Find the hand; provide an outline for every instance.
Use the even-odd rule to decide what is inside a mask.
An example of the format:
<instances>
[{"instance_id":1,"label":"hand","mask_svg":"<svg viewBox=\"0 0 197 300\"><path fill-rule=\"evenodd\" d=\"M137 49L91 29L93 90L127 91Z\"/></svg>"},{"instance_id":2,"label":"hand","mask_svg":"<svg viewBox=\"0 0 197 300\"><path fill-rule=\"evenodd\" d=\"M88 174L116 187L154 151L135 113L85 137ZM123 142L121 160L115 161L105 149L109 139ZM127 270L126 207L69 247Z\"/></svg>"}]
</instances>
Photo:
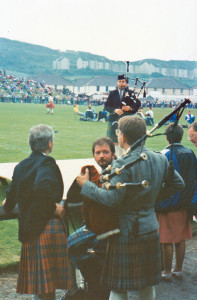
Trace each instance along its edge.
<instances>
[{"instance_id":1,"label":"hand","mask_svg":"<svg viewBox=\"0 0 197 300\"><path fill-rule=\"evenodd\" d=\"M123 114L123 110L121 109L115 109L114 112L119 115L122 115Z\"/></svg>"},{"instance_id":2,"label":"hand","mask_svg":"<svg viewBox=\"0 0 197 300\"><path fill-rule=\"evenodd\" d=\"M6 197L2 202L2 205L5 205L6 201Z\"/></svg>"},{"instance_id":3,"label":"hand","mask_svg":"<svg viewBox=\"0 0 197 300\"><path fill-rule=\"evenodd\" d=\"M122 109L124 111L131 111L132 110L130 106L123 106Z\"/></svg>"},{"instance_id":4,"label":"hand","mask_svg":"<svg viewBox=\"0 0 197 300\"><path fill-rule=\"evenodd\" d=\"M76 180L77 184L81 187L83 186L85 182L89 180L89 171L86 167L85 172L85 174L81 174L77 176Z\"/></svg>"},{"instance_id":5,"label":"hand","mask_svg":"<svg viewBox=\"0 0 197 300\"><path fill-rule=\"evenodd\" d=\"M54 216L59 217L57 218L63 219L65 212L64 208L60 205L61 204L56 203L56 208L54 214Z\"/></svg>"}]
</instances>

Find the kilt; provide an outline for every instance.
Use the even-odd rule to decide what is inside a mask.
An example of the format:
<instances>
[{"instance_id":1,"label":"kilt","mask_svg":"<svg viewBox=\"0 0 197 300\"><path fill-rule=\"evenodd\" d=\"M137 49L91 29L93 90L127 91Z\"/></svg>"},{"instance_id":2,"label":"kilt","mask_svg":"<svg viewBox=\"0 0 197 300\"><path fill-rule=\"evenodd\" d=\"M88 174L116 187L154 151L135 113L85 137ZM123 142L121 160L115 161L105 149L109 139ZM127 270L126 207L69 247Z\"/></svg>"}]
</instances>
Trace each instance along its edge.
<instances>
[{"instance_id":1,"label":"kilt","mask_svg":"<svg viewBox=\"0 0 197 300\"><path fill-rule=\"evenodd\" d=\"M21 256L19 270L17 286L17 293L24 294L44 294L53 292L57 289L61 289L65 290L70 288L70 283L68 262L67 247L67 243L64 225L59 219L54 218L49 221L44 230L39 237L31 241L26 242L22 244Z\"/></svg>"},{"instance_id":2,"label":"kilt","mask_svg":"<svg viewBox=\"0 0 197 300\"><path fill-rule=\"evenodd\" d=\"M115 236L110 239L109 243L109 247L107 251L103 273L101 281L102 285L108 289L123 292L131 290L137 290L142 289L146 287L158 284L161 280L161 255L160 246L159 235L157 231L152 232L135 238L132 236Z\"/></svg>"},{"instance_id":3,"label":"kilt","mask_svg":"<svg viewBox=\"0 0 197 300\"><path fill-rule=\"evenodd\" d=\"M55 106L53 102L50 102L46 104L46 108L51 108L51 109L55 108Z\"/></svg>"},{"instance_id":4,"label":"kilt","mask_svg":"<svg viewBox=\"0 0 197 300\"><path fill-rule=\"evenodd\" d=\"M112 125L112 124L113 123L108 121L107 136L108 137L110 137L114 143L118 143L118 141L115 131L117 127L117 126Z\"/></svg>"}]
</instances>

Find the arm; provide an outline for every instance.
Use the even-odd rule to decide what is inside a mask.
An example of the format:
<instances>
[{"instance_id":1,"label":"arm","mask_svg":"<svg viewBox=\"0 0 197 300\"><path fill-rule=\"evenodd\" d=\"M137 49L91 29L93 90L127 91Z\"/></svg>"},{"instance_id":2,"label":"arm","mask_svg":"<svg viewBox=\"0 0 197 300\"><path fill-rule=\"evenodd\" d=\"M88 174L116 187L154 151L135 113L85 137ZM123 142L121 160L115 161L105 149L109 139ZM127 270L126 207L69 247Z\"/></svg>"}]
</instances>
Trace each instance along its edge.
<instances>
[{"instance_id":1,"label":"arm","mask_svg":"<svg viewBox=\"0 0 197 300\"><path fill-rule=\"evenodd\" d=\"M111 114L115 113L115 114L119 115L123 114L123 112L121 108L120 107L119 105L117 108L116 102L117 104L116 100L116 96L115 91L111 91L109 95L107 100L105 104L105 110L109 112Z\"/></svg>"},{"instance_id":2,"label":"arm","mask_svg":"<svg viewBox=\"0 0 197 300\"><path fill-rule=\"evenodd\" d=\"M129 92L129 99L127 95L127 97L125 97L125 101L127 104L127 105L122 107L122 109L125 111L129 111L127 112L131 111L131 115L132 114L136 113L141 106L141 104L140 100L136 98L137 99L133 99L132 94L133 93L130 89Z\"/></svg>"},{"instance_id":3,"label":"arm","mask_svg":"<svg viewBox=\"0 0 197 300\"><path fill-rule=\"evenodd\" d=\"M8 212L10 212L15 206L17 202L17 200L15 192L15 169L14 171L11 184L10 185L6 192L6 197L3 202L3 206L5 211Z\"/></svg>"},{"instance_id":4,"label":"arm","mask_svg":"<svg viewBox=\"0 0 197 300\"><path fill-rule=\"evenodd\" d=\"M109 112L110 114L113 113L115 108L112 106L112 96L113 98L112 92L110 92L106 102L105 105L105 110Z\"/></svg>"},{"instance_id":5,"label":"arm","mask_svg":"<svg viewBox=\"0 0 197 300\"><path fill-rule=\"evenodd\" d=\"M77 178L77 183L82 187L81 194L98 203L100 203L109 207L114 207L119 205L122 201L124 197L126 190L124 189L120 190L114 189L116 190L107 190L100 188L96 185L88 180L89 178L88 170L86 170L85 175L79 175ZM129 172L121 172L123 173L118 176L116 176L111 179L110 182L112 185L116 185L119 182L129 182L128 173ZM112 172L118 167L119 167L123 164L119 164L117 162L113 164Z\"/></svg>"},{"instance_id":6,"label":"arm","mask_svg":"<svg viewBox=\"0 0 197 300\"><path fill-rule=\"evenodd\" d=\"M38 214L42 216L46 219L50 219L54 215L59 215L63 213L57 203L61 201L61 184L58 178L58 168L54 160L49 162L45 162L44 165L40 166L37 173L34 183L34 200L32 201L30 211L32 212L32 216Z\"/></svg>"}]
</instances>

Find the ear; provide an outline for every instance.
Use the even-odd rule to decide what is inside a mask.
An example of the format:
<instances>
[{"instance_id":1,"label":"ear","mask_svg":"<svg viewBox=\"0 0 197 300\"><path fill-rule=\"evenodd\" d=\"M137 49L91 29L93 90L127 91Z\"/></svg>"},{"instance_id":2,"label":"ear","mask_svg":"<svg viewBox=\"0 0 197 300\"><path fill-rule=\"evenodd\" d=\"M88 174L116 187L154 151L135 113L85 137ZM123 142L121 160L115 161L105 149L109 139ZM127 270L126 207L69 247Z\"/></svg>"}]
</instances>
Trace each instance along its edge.
<instances>
[{"instance_id":1,"label":"ear","mask_svg":"<svg viewBox=\"0 0 197 300\"><path fill-rule=\"evenodd\" d=\"M127 141L125 136L122 132L122 139L123 143L127 143Z\"/></svg>"},{"instance_id":2,"label":"ear","mask_svg":"<svg viewBox=\"0 0 197 300\"><path fill-rule=\"evenodd\" d=\"M51 154L53 146L53 141L48 141L48 148Z\"/></svg>"}]
</instances>

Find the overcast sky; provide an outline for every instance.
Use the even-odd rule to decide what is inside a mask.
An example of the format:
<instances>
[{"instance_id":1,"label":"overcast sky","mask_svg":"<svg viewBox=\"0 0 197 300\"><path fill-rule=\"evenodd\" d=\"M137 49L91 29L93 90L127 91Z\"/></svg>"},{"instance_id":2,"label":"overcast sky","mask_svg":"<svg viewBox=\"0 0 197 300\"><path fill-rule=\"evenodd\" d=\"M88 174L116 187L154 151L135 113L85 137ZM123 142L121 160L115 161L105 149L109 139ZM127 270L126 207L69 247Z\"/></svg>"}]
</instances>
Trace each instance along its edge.
<instances>
[{"instance_id":1,"label":"overcast sky","mask_svg":"<svg viewBox=\"0 0 197 300\"><path fill-rule=\"evenodd\" d=\"M84 51L104 56L110 59L126 61L127 60L134 61L148 58L152 58L164 60L193 60L197 61L197 0L97 0L2 0L0 7L0 37L26 42L64 51L67 50Z\"/></svg>"}]
</instances>

